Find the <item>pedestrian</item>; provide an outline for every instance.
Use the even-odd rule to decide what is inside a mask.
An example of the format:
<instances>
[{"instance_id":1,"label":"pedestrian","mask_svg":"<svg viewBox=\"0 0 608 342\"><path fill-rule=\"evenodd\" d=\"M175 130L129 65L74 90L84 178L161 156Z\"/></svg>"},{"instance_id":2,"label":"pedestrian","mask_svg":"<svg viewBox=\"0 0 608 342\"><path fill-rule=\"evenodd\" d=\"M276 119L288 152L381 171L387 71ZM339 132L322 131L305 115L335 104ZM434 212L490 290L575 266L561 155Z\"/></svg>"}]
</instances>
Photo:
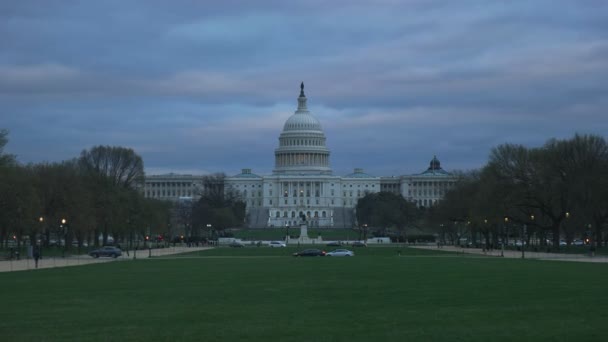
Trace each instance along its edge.
<instances>
[{"instance_id":1,"label":"pedestrian","mask_svg":"<svg viewBox=\"0 0 608 342\"><path fill-rule=\"evenodd\" d=\"M35 268L38 268L38 262L40 258L41 255L40 250L40 246L35 246L33 251L33 255L35 263Z\"/></svg>"}]
</instances>

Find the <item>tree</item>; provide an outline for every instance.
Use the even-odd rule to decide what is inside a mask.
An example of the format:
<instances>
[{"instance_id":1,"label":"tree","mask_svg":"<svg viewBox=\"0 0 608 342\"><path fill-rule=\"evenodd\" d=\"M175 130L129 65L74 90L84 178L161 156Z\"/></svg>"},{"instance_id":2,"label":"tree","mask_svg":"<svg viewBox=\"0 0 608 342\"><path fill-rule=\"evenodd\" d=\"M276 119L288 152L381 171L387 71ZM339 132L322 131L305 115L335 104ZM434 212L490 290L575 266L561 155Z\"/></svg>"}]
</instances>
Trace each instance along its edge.
<instances>
[{"instance_id":1,"label":"tree","mask_svg":"<svg viewBox=\"0 0 608 342\"><path fill-rule=\"evenodd\" d=\"M32 176L32 183L35 187L41 204L41 209L37 216L42 216L44 220L43 225L45 229L45 245L50 239L50 235L54 234L58 239L65 239L66 247L70 248L73 236L78 240L80 247L84 240L89 238L96 224L93 208L93 196L86 184L75 161L68 161L63 163L39 164L30 166ZM61 229L60 222L64 218L68 224Z\"/></svg>"},{"instance_id":2,"label":"tree","mask_svg":"<svg viewBox=\"0 0 608 342\"><path fill-rule=\"evenodd\" d=\"M563 232L569 242L577 234L584 234L590 225L595 228L593 241L599 242L608 219L608 180L608 148L604 139L598 136L576 135L571 139L561 140L551 139L541 148L527 148L520 145L504 144L493 149L487 165L478 173L462 179L455 188L448 192L434 214L445 220L457 222L465 220L473 231L481 231L485 236L488 244L490 232L496 238L498 229L506 226L504 218L509 218L509 224L519 226L522 238L524 225L529 227L528 233L539 233L541 243L545 242L544 232L551 231L554 247L558 248L560 239ZM508 238L508 234L503 233L503 238Z\"/></svg>"},{"instance_id":3,"label":"tree","mask_svg":"<svg viewBox=\"0 0 608 342\"><path fill-rule=\"evenodd\" d=\"M79 159L80 166L90 174L96 175L102 177L112 185L128 188L140 185L144 179L144 167L142 158L131 149L122 147L97 146L88 151L83 150Z\"/></svg>"},{"instance_id":4,"label":"tree","mask_svg":"<svg viewBox=\"0 0 608 342\"><path fill-rule=\"evenodd\" d=\"M15 156L10 154L6 154L4 153L4 149L6 145L8 142L8 130L4 129L0 129L0 167L4 167L12 165L15 165Z\"/></svg>"},{"instance_id":5,"label":"tree","mask_svg":"<svg viewBox=\"0 0 608 342\"><path fill-rule=\"evenodd\" d=\"M413 225L420 216L420 213L415 204L406 200L400 195L389 192L380 192L367 194L357 202L356 211L356 216L360 228L363 228L364 238L367 238L367 227L376 227L380 229L385 236L387 228L395 228L404 240L405 238L407 225Z\"/></svg>"},{"instance_id":6,"label":"tree","mask_svg":"<svg viewBox=\"0 0 608 342\"><path fill-rule=\"evenodd\" d=\"M36 190L32 184L32 179L31 175L25 168L18 166L12 166L0 170L0 232L2 240L6 242L9 237L15 236L19 245L21 243L23 236L29 234L31 239L35 239L40 224L38 220L40 216L41 210L40 202L37 195Z\"/></svg>"},{"instance_id":7,"label":"tree","mask_svg":"<svg viewBox=\"0 0 608 342\"><path fill-rule=\"evenodd\" d=\"M135 213L140 213L141 209L138 196L133 196L130 192L135 191L144 180L143 159L131 149L122 147L97 146L89 150L83 150L78 160L83 176L87 178L87 183L90 191L96 194L94 207L98 226L95 235L101 234L103 238L103 244L107 243L109 233L113 230L113 234L125 235L124 229L137 229L141 232L145 227L137 226ZM98 245L98 240L96 236L94 244Z\"/></svg>"},{"instance_id":8,"label":"tree","mask_svg":"<svg viewBox=\"0 0 608 342\"><path fill-rule=\"evenodd\" d=\"M215 231L222 231L227 228L232 227L238 227L243 224L245 217L245 210L246 206L237 192L230 189L225 189L224 182L225 174L214 174L204 177L203 182L204 187L200 193L201 197L192 207L192 222L195 227L207 227L209 224Z\"/></svg>"}]
</instances>

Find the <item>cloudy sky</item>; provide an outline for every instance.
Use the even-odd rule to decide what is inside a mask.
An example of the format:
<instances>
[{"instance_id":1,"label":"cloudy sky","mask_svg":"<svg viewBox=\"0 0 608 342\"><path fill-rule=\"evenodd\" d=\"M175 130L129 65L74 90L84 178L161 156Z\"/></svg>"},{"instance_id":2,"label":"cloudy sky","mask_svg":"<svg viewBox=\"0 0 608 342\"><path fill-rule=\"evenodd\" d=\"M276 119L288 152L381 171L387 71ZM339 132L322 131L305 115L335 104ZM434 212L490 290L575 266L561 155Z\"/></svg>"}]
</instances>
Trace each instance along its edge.
<instances>
[{"instance_id":1,"label":"cloudy sky","mask_svg":"<svg viewBox=\"0 0 608 342\"><path fill-rule=\"evenodd\" d=\"M225 172L232 175L247 167L260 174L272 173L275 149L284 123L296 108L300 82L304 80L309 109L323 123L335 175L350 173L354 167L362 167L370 174L386 176L422 172L435 154L446 170L465 170L483 167L491 148L507 142L540 147L548 138L567 138L577 133L608 135L608 1L556 0L489 1L380 0L370 1L194 1L108 1L19 1L0 1L0 128L10 129L7 152L15 154L22 163L59 161L77 157L82 150L97 145L129 146L143 157L147 174Z\"/></svg>"}]
</instances>

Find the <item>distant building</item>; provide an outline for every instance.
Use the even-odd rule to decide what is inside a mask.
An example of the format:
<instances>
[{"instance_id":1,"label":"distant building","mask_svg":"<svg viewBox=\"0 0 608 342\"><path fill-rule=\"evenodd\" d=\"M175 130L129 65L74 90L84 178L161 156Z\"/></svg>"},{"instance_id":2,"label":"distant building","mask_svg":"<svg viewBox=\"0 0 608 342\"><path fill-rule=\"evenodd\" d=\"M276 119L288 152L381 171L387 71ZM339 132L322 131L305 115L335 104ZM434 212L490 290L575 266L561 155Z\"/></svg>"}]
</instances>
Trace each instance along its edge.
<instances>
[{"instance_id":1,"label":"distant building","mask_svg":"<svg viewBox=\"0 0 608 342\"><path fill-rule=\"evenodd\" d=\"M354 212L358 199L369 193L384 191L397 193L420 206L426 207L435 205L456 180L454 176L441 168L439 160L434 156L427 170L419 174L390 177L378 177L365 173L363 169L355 168L353 173L343 176L334 176L330 165L330 151L326 146L326 138L320 123L307 109L307 100L302 83L296 111L285 123L279 138L279 145L275 150L275 166L272 175L261 176L254 174L251 169L243 169L241 173L225 178L225 190L237 192L247 204L248 227L255 228L297 226L304 214L309 227L330 228L350 228L356 224ZM202 176L180 175L147 176L144 189L146 197L175 200L182 196L191 196L195 197L203 191Z\"/></svg>"},{"instance_id":2,"label":"distant building","mask_svg":"<svg viewBox=\"0 0 608 342\"><path fill-rule=\"evenodd\" d=\"M162 200L167 200L176 201L181 198L182 200L185 198L198 198L203 188L203 176L183 175L169 173L171 174L146 176L143 189L144 196L150 198L154 198Z\"/></svg>"}]
</instances>

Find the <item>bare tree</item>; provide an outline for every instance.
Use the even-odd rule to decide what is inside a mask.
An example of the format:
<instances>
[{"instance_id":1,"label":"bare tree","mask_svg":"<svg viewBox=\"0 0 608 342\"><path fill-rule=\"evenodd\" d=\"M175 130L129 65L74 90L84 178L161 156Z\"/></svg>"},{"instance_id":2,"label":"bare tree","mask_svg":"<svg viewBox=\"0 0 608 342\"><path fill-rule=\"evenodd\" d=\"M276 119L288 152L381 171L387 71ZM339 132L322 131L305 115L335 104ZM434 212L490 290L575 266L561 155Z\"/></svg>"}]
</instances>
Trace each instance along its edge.
<instances>
[{"instance_id":1,"label":"bare tree","mask_svg":"<svg viewBox=\"0 0 608 342\"><path fill-rule=\"evenodd\" d=\"M105 177L111 184L127 188L140 185L144 178L144 168L142 158L130 148L105 146L97 146L89 150L82 151L79 161L82 168L90 173Z\"/></svg>"}]
</instances>

